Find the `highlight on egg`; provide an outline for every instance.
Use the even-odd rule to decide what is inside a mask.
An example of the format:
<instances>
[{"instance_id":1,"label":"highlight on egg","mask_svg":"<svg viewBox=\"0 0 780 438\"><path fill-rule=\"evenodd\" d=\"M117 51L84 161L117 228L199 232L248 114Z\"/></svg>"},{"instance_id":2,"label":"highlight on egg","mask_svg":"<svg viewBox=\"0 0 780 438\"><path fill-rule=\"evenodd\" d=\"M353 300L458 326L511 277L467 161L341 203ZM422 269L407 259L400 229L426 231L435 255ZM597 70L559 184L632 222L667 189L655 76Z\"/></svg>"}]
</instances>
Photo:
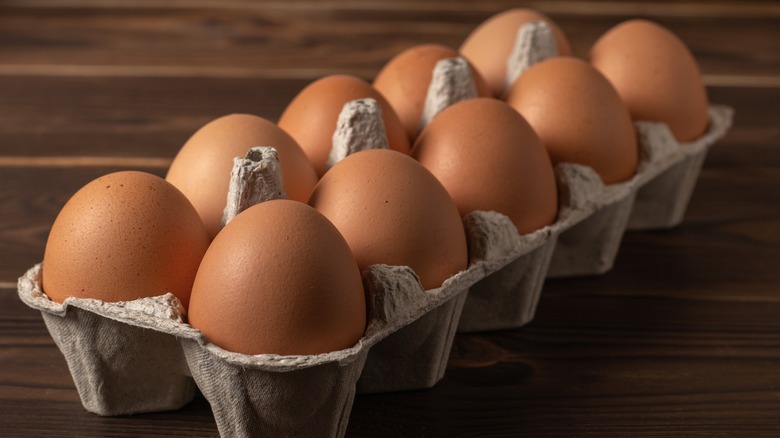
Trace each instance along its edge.
<instances>
[{"instance_id":1,"label":"highlight on egg","mask_svg":"<svg viewBox=\"0 0 780 438\"><path fill-rule=\"evenodd\" d=\"M234 157L244 157L250 148L258 146L271 146L277 151L282 169L282 180L288 198L302 202L307 201L317 181L317 175L302 149L292 137L275 124L263 118L248 114L233 114L214 119L195 132L181 148L171 164L165 179L175 186L190 200L200 216L212 239L220 229L223 212L226 204Z\"/></svg>"},{"instance_id":2,"label":"highlight on egg","mask_svg":"<svg viewBox=\"0 0 780 438\"><path fill-rule=\"evenodd\" d=\"M122 301L173 293L186 308L197 269L209 243L208 234L194 207L178 189L158 176L138 171L122 171L99 177L83 187L69 199L58 215L51 229L45 248L42 273L42 287L47 296L54 301L61 302L68 297L92 298L110 302Z\"/></svg>"}]
</instances>

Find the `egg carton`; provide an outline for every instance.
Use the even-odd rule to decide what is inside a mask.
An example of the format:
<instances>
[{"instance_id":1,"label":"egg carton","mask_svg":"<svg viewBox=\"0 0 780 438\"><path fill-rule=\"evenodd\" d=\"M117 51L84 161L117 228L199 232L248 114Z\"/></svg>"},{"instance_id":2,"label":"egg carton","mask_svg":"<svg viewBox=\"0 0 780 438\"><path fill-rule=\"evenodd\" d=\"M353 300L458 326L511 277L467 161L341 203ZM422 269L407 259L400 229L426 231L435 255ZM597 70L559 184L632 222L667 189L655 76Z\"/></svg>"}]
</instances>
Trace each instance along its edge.
<instances>
[{"instance_id":1,"label":"egg carton","mask_svg":"<svg viewBox=\"0 0 780 438\"><path fill-rule=\"evenodd\" d=\"M699 157L729 128L732 112L727 107L710 107L710 129L703 137L689 145L678 145L663 124L637 123L643 161L636 176L626 183L603 187L594 171L584 166L565 164L555 168L561 187L562 206L555 224L521 237L507 217L495 212L473 212L464 219L471 250L469 268L447 280L440 288L424 291L413 271L407 267L373 266L363 274L366 287L370 292L370 321L364 337L350 349L312 356L245 355L224 350L208 342L201 332L184 323L182 306L172 294L113 304L93 299L69 298L62 304L49 300L40 287L42 265L35 265L19 281L19 296L27 305L40 311L53 339L63 353L85 409L102 416L175 410L193 400L197 387L210 402L221 436L289 435L295 433L322 436L343 436L355 393L372 393L431 387L442 378L456 330L469 331L516 327L532 320L548 266L552 266L566 234L593 220L582 232L590 233L590 248L575 243L566 254L589 254L602 265L611 263L631 209L634 194L659 178L667 178L668 171ZM574 264L578 258L565 259Z\"/></svg>"},{"instance_id":2,"label":"egg carton","mask_svg":"<svg viewBox=\"0 0 780 438\"><path fill-rule=\"evenodd\" d=\"M545 278L602 274L613 266L625 230L640 223L643 228L669 227L682 219L707 150L726 133L732 123L733 109L720 105L711 105L708 111L710 122L707 132L694 142L681 144L676 141L665 124L650 122L635 122L640 149L640 161L636 175L624 183L604 185L596 173L589 167L565 163L555 166L560 195L559 217L554 224L524 236L513 234L505 220L503 234L489 245L491 251L498 251L502 255L493 256L486 277L472 286L462 312L458 332L472 332L522 327L533 319Z\"/></svg>"},{"instance_id":3,"label":"egg carton","mask_svg":"<svg viewBox=\"0 0 780 438\"><path fill-rule=\"evenodd\" d=\"M651 221L646 214L644 224L670 224L681 217L693 186L707 148L728 129L732 114L727 107L710 107L710 131L690 145L678 145L664 125L637 123L643 157L636 176L626 183L605 186L591 168L566 163L556 168L562 204L555 224L521 237L507 217L494 212L473 212L464 219L470 247L469 267L444 282L440 288L424 291L415 273L407 267L373 266L362 274L369 297L369 323L365 334L353 348L323 354L304 356L247 355L226 351L208 342L204 335L184 322L184 311L173 294L118 303L70 297L61 304L50 301L40 287L41 265L34 266L19 281L19 296L26 304L41 311L48 330L65 357L85 409L100 415L117 415L178 409L193 399L197 386L211 405L221 436L292 435L343 436L355 394L429 388L442 379L456 330L473 331L522 326L533 318L544 279L549 276L587 275L605 272L612 266L626 225L640 223L635 217L644 208L659 216ZM422 125L452 103L475 96L474 90L463 85L468 69L464 60L446 60L430 86ZM386 147L381 136L368 136L362 131L383 130L373 106L356 105L374 116L363 127L354 122L334 134L334 162L373 137L372 147ZM251 190L240 195L248 200L256 194ZM656 204L669 205L666 216ZM229 206L234 216L243 206ZM282 192L279 180L272 191Z\"/></svg>"},{"instance_id":4,"label":"egg carton","mask_svg":"<svg viewBox=\"0 0 780 438\"><path fill-rule=\"evenodd\" d=\"M354 347L337 352L307 356L247 355L226 351L210 343L201 332L185 323L185 310L172 294L123 302L111 303L93 299L68 298L62 304L51 301L41 289L41 263L30 269L19 281L19 296L27 305L40 311L52 336L65 357L85 409L100 415L118 415L179 409L194 398L197 386L210 404L222 436L287 435L295 433L317 436L343 436L355 392L370 393L429 388L442 379L465 299L470 286L483 277L491 257L480 258L433 290L423 290L417 275L408 267L372 266L362 274L368 297L369 322L365 335ZM235 159L223 225L252 204L284 195L278 156L273 148L252 148L245 158ZM372 126L377 117L376 106L357 102L347 106L344 119L354 120L334 134L334 143L343 148L353 147L359 132ZM485 238L494 234L489 213L474 213L468 229L472 247L486 247Z\"/></svg>"},{"instance_id":5,"label":"egg carton","mask_svg":"<svg viewBox=\"0 0 780 438\"><path fill-rule=\"evenodd\" d=\"M201 332L185 323L185 312L177 298L171 294L122 302L106 302L94 299L68 297L62 304L51 301L41 288L42 263L34 266L19 279L18 295L25 304L40 311L52 337L64 355L85 410L107 416L174 410L182 407L194 398L197 386L211 405L220 434L227 437L270 435L342 436L345 432L355 392L370 393L431 387L442 378L467 292L472 285L484 276L488 265L494 262L490 257L472 262L469 267L446 280L439 288L424 291L417 276L409 267L374 265L363 273L363 282L371 298L368 304L370 318L365 335L352 348L324 354L303 356L247 355L227 351L210 343ZM469 234L475 238L474 245L485 246L484 239L492 235L493 213L473 213Z\"/></svg>"}]
</instances>

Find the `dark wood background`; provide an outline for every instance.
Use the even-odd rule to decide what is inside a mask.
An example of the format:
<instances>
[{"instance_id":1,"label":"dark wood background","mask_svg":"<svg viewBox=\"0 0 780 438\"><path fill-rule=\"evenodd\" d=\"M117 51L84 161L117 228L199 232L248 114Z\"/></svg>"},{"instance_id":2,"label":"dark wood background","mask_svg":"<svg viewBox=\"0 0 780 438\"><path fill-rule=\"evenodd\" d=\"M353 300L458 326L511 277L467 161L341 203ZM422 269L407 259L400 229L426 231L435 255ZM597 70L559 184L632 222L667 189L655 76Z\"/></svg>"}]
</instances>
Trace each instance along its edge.
<instances>
[{"instance_id":1,"label":"dark wood background","mask_svg":"<svg viewBox=\"0 0 780 438\"><path fill-rule=\"evenodd\" d=\"M648 17L670 28L686 41L702 65L711 101L736 108L734 129L710 152L683 225L668 231L627 233L614 271L600 277L547 282L534 323L520 330L457 336L445 379L432 390L356 397L347 436L780 436L780 4L768 1L702 1L656 2L558 1L525 3L549 14L570 35L576 54L583 56L601 32L629 17ZM16 295L16 278L42 258L47 232L61 206L82 185L104 173L121 169L140 169L163 175L173 155L191 133L210 119L232 112L250 112L275 120L289 100L307 83L328 73L349 72L370 79L393 54L416 43L435 42L457 47L471 29L492 14L524 2L447 0L359 1L314 1L0 0L0 436L215 436L217 432L208 404L201 397L180 411L104 419L83 411L63 358L54 345L38 313L22 305Z\"/></svg>"}]
</instances>

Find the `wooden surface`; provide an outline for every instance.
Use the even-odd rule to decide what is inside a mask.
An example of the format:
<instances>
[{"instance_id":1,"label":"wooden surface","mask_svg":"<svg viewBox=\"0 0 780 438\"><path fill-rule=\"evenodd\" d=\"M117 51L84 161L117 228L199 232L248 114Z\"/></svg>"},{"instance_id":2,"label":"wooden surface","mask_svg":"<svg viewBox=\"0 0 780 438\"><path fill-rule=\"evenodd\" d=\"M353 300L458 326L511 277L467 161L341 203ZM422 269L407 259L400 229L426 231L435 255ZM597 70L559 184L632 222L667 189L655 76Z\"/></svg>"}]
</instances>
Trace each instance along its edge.
<instances>
[{"instance_id":1,"label":"wooden surface","mask_svg":"<svg viewBox=\"0 0 780 438\"><path fill-rule=\"evenodd\" d=\"M700 1L664 2L557 1L532 4L549 13L571 37L576 53L583 56L599 34L628 17L645 16L668 26L687 42L702 65L711 101L736 107L735 127L708 156L683 225L670 231L627 233L613 271L602 277L547 281L535 320L524 329L456 337L445 379L431 390L356 397L347 436L780 436L780 6L775 2ZM17 277L41 259L49 227L60 208L79 187L105 172L133 168L163 175L170 160L189 135L207 120L231 112L249 112L275 119L295 93L313 79L332 72L348 72L371 78L389 57L407 46L428 41L457 46L471 29L488 16L518 2L452 0L247 2L22 0L0 2L0 436L216 436L216 428L207 402L200 397L181 411L105 419L83 411L65 363L37 313L20 303L15 288Z\"/></svg>"}]
</instances>

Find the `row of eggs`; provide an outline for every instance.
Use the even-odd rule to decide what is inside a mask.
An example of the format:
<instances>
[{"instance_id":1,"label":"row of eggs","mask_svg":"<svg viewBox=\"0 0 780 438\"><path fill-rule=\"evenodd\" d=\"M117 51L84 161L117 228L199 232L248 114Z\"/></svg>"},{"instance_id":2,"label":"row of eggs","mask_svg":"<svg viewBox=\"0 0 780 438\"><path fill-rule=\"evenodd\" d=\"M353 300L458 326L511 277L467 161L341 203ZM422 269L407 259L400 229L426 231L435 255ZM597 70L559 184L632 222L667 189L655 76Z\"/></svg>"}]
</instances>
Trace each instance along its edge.
<instances>
[{"instance_id":1,"label":"row of eggs","mask_svg":"<svg viewBox=\"0 0 780 438\"><path fill-rule=\"evenodd\" d=\"M49 299L60 302L71 296L119 302L172 291L187 310L188 322L217 346L240 353L313 354L349 348L364 334L367 317L361 270L375 263L411 266L425 289L433 289L468 265L467 242L460 217L474 210L492 210L508 215L522 235L554 222L558 203L553 164L569 161L591 166L607 184L625 181L635 173L639 155L632 120L665 121L679 142L698 138L707 128L707 97L696 62L684 44L666 29L641 19L625 22L608 31L593 46L589 63L570 56L569 44L563 32L545 16L527 9L514 9L492 17L472 32L458 52L439 45L422 45L406 50L387 63L372 85L353 76L333 75L311 83L294 98L276 124L256 116L237 114L216 119L199 129L180 150L164 179L141 172L119 172L100 177L79 190L62 209L51 229L44 256L42 286ZM267 201L248 208L222 228L221 223L234 159L255 146L273 146L279 154L287 200ZM389 148L356 152L330 167L328 161L339 113L347 102L368 97L378 102ZM468 60L477 98L461 101L440 112L422 130L420 120L436 62L461 55ZM525 22L545 22L554 33L557 56L532 65L514 81L507 81L507 62L518 30Z\"/></svg>"}]
</instances>

